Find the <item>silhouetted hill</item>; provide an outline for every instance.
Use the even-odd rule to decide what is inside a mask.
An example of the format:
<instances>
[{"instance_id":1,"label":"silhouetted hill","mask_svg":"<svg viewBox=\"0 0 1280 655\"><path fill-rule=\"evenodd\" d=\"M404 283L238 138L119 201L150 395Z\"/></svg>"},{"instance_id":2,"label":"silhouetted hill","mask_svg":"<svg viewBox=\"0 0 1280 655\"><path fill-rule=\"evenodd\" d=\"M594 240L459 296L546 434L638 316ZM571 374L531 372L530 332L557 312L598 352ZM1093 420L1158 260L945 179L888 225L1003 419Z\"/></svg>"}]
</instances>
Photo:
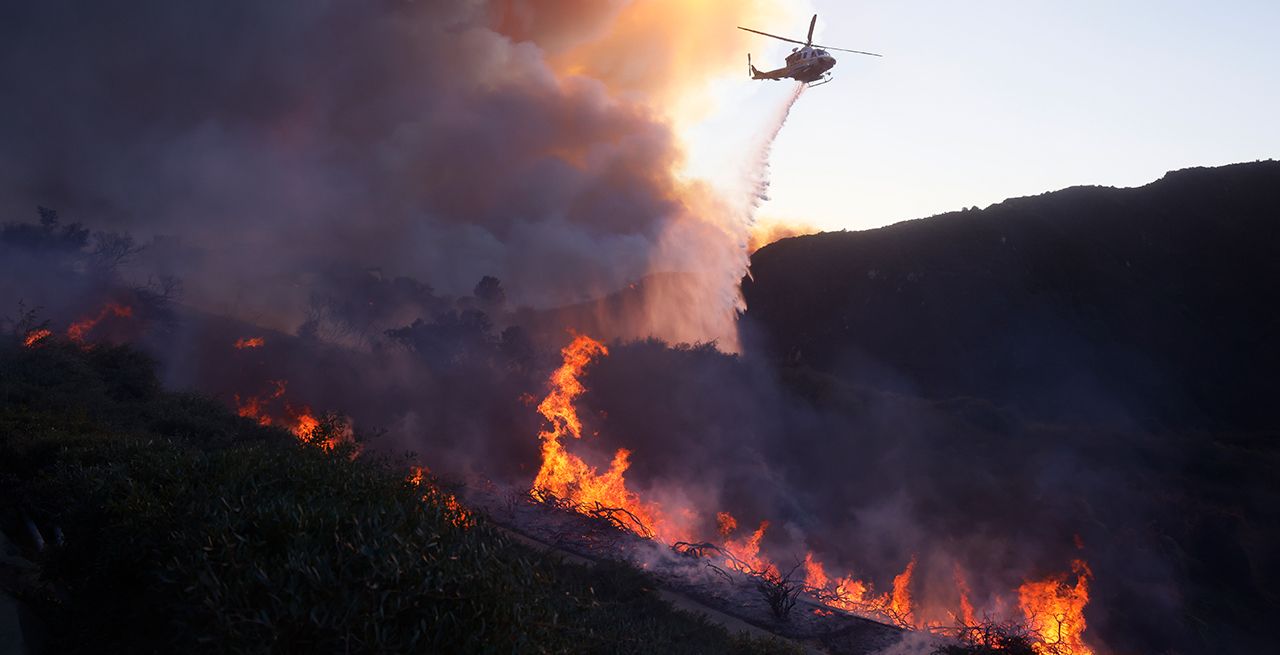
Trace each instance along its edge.
<instances>
[{"instance_id":1,"label":"silhouetted hill","mask_svg":"<svg viewBox=\"0 0 1280 655\"><path fill-rule=\"evenodd\" d=\"M1140 188L1079 187L863 232L831 233L786 239L759 250L752 259L752 278L744 281L750 337L773 355L858 382L935 398L974 396L1012 407L1029 416L1074 421L1138 421L1141 425L1217 429L1275 429L1280 323L1280 161L1181 170Z\"/></svg>"}]
</instances>

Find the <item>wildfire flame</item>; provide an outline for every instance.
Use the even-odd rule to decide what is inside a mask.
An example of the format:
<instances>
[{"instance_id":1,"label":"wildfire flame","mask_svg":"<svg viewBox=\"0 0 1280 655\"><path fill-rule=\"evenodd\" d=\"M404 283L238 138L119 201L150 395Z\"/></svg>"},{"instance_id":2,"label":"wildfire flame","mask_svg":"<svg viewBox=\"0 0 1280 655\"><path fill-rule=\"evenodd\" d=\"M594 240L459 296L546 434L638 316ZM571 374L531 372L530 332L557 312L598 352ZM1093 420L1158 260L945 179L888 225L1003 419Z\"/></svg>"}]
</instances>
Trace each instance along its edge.
<instances>
[{"instance_id":1,"label":"wildfire flame","mask_svg":"<svg viewBox=\"0 0 1280 655\"><path fill-rule=\"evenodd\" d=\"M250 338L241 338L236 341L234 345L235 349L247 349L260 348L264 346L265 342L264 338L260 337L252 337Z\"/></svg>"},{"instance_id":2,"label":"wildfire flame","mask_svg":"<svg viewBox=\"0 0 1280 655\"><path fill-rule=\"evenodd\" d=\"M921 627L914 624L914 609L910 586L917 560L913 557L903 571L893 578L892 592L875 594L870 583L848 575L833 579L826 573L823 563L810 551L804 561L806 588L827 605L858 614L884 617L903 627Z\"/></svg>"},{"instance_id":3,"label":"wildfire flame","mask_svg":"<svg viewBox=\"0 0 1280 655\"><path fill-rule=\"evenodd\" d=\"M765 573L776 573L776 567L760 554L760 543L770 524L766 521L762 521L758 527L746 540L740 541L728 540L724 545L724 549L734 556L726 561L726 566L732 569L746 572Z\"/></svg>"},{"instance_id":4,"label":"wildfire flame","mask_svg":"<svg viewBox=\"0 0 1280 655\"><path fill-rule=\"evenodd\" d=\"M957 563L954 568L954 577L956 586L959 593L959 597L961 612L959 619L964 626L973 626L977 624L976 613L972 604L971 597L972 593L962 568Z\"/></svg>"},{"instance_id":5,"label":"wildfire flame","mask_svg":"<svg viewBox=\"0 0 1280 655\"><path fill-rule=\"evenodd\" d=\"M334 433L325 435L323 439L318 439L318 432L324 425L309 405L294 406L286 401L283 405L283 417L273 417L268 410L269 406L284 396L287 389L287 380L270 380L272 389L265 394L243 398L238 394L233 395L237 413L241 417L252 419L262 426L279 425L288 430L301 441L317 445L325 450L332 450L341 443L354 441L354 434L349 421L339 420L337 425L330 425Z\"/></svg>"},{"instance_id":6,"label":"wildfire flame","mask_svg":"<svg viewBox=\"0 0 1280 655\"><path fill-rule=\"evenodd\" d=\"M581 439L583 427L573 402L587 391L581 380L588 365L609 351L603 344L584 335L578 335L562 350L563 364L550 375L550 390L537 408L549 425L539 433L543 461L530 491L534 497L559 499L586 513L603 508L626 510L652 532L647 534L637 526L631 529L639 534L667 541L684 540L685 528L668 522L659 504L647 502L627 487L624 475L629 466L630 451L619 449L603 473L566 449L565 438ZM1068 583L1066 574L1025 582L1018 590L1019 604L1027 626L1037 640L1034 646L1037 655L1093 655L1094 651L1082 641L1086 624L1082 613L1088 601L1088 582L1093 574L1082 559L1071 564L1076 577L1074 585ZM918 629L941 627L940 621L928 622L916 604L911 590L918 559L913 556L893 579L890 591L876 593L871 584L850 575L832 578L814 552L807 552L803 564L806 589L828 606L862 615L884 618L902 627ZM716 527L723 541L727 568L754 575L778 575L778 569L762 552L761 543L771 523L763 520L750 535L738 540L729 538L739 528L735 516L723 511L716 514ZM960 608L957 620L963 626L977 626L972 593L961 568L957 564L954 573ZM697 514L685 510L681 516L696 526ZM1004 614L1002 597L995 600L997 613ZM944 612L930 611L936 617Z\"/></svg>"},{"instance_id":7,"label":"wildfire flame","mask_svg":"<svg viewBox=\"0 0 1280 655\"><path fill-rule=\"evenodd\" d=\"M1019 603L1029 628L1038 636L1040 641L1032 646L1037 655L1093 655L1093 650L1085 644L1082 637L1086 624L1083 612L1089 600L1088 582L1092 577L1092 572L1085 561L1078 559L1072 562L1072 569L1076 579L1074 585L1067 583L1068 574L1055 575L1038 581L1028 581L1019 587Z\"/></svg>"},{"instance_id":8,"label":"wildfire flame","mask_svg":"<svg viewBox=\"0 0 1280 655\"><path fill-rule=\"evenodd\" d=\"M471 512L461 505L454 494L445 492L426 481L425 475L430 472L425 466L413 466L407 480L411 485L424 489L423 501L431 501L434 496L444 508L447 519L454 525L460 527L471 527L474 523L474 518Z\"/></svg>"},{"instance_id":9,"label":"wildfire flame","mask_svg":"<svg viewBox=\"0 0 1280 655\"><path fill-rule=\"evenodd\" d=\"M531 489L533 496L543 498L554 497L569 502L585 511L595 508L609 508L626 510L655 535L661 535L666 539L676 539L680 537L676 528L666 521L658 506L642 501L637 494L627 489L624 475L629 466L630 451L623 449L616 451L608 469L603 473L566 449L562 440L566 437L581 439L582 425L572 402L586 391L581 379L585 368L597 357L609 353L605 345L585 335L576 335L572 342L562 350L563 364L550 375L551 390L538 406L538 410L548 421L548 427L540 432L542 462Z\"/></svg>"},{"instance_id":10,"label":"wildfire flame","mask_svg":"<svg viewBox=\"0 0 1280 655\"><path fill-rule=\"evenodd\" d=\"M910 590L910 584L917 562L914 556L901 574L894 576L892 594L888 607L890 616L899 623L909 625L914 625L913 616L912 598Z\"/></svg>"},{"instance_id":11,"label":"wildfire flame","mask_svg":"<svg viewBox=\"0 0 1280 655\"><path fill-rule=\"evenodd\" d=\"M830 581L821 562L817 560L812 552L807 552L804 560L805 576L805 586L811 589L823 589L827 587Z\"/></svg>"},{"instance_id":12,"label":"wildfire flame","mask_svg":"<svg viewBox=\"0 0 1280 655\"><path fill-rule=\"evenodd\" d=\"M52 331L44 328L38 328L27 332L23 340L23 346L27 348L32 348L38 346L46 339L52 336Z\"/></svg>"},{"instance_id":13,"label":"wildfire flame","mask_svg":"<svg viewBox=\"0 0 1280 655\"><path fill-rule=\"evenodd\" d=\"M239 416L257 421L259 425L267 426L272 424L272 419L264 410L265 405L283 396L286 390L287 380L274 380L270 382L273 387L272 391L262 396L254 396L243 400L239 394L234 395L234 400Z\"/></svg>"},{"instance_id":14,"label":"wildfire flame","mask_svg":"<svg viewBox=\"0 0 1280 655\"><path fill-rule=\"evenodd\" d=\"M95 316L83 318L71 324L67 331L67 336L73 341L84 344L89 333L102 321L112 315L122 318L131 317L133 312L131 307L113 302L108 302Z\"/></svg>"}]
</instances>

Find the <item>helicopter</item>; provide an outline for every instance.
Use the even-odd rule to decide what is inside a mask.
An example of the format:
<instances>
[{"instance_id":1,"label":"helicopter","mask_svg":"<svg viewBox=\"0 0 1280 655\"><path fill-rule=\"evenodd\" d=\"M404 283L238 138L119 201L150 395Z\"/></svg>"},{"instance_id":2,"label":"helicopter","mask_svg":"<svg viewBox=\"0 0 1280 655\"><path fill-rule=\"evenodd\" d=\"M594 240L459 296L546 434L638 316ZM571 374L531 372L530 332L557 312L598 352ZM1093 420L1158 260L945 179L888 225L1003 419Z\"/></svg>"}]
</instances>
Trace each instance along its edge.
<instances>
[{"instance_id":1,"label":"helicopter","mask_svg":"<svg viewBox=\"0 0 1280 655\"><path fill-rule=\"evenodd\" d=\"M831 68L835 66L836 60L827 50L847 52L878 57L883 56L876 53L817 45L812 43L817 14L811 20L806 41L802 41L779 36L748 28L739 26L738 29L801 45L803 48L793 48L791 53L785 59L786 65L779 69L763 72L755 68L748 53L749 73L752 80L770 80L793 79L811 86L819 86L832 80Z\"/></svg>"}]
</instances>

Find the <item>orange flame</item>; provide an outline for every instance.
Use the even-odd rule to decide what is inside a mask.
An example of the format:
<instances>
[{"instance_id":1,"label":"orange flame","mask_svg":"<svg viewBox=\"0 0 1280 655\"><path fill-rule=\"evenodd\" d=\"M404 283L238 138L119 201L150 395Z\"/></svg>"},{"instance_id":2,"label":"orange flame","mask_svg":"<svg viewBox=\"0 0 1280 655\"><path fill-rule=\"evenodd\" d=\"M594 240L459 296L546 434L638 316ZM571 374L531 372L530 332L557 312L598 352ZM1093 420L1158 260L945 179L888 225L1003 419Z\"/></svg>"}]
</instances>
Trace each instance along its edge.
<instances>
[{"instance_id":1,"label":"orange flame","mask_svg":"<svg viewBox=\"0 0 1280 655\"><path fill-rule=\"evenodd\" d=\"M254 396L243 400L239 394L234 394L234 400L239 416L257 421L259 425L267 426L272 424L272 419L264 411L265 405L283 396L286 390L287 380L274 380L270 382L274 388L270 393L264 396Z\"/></svg>"},{"instance_id":2,"label":"orange flame","mask_svg":"<svg viewBox=\"0 0 1280 655\"><path fill-rule=\"evenodd\" d=\"M322 422L309 405L294 406L286 401L283 408L284 418L273 418L267 407L285 395L287 388L287 380L271 380L272 389L268 394L243 398L238 394L233 395L238 416L255 420L259 425L268 426L277 423L289 431L301 441L310 443L316 440L317 430L322 427ZM314 444L326 450L331 450L341 443L354 442L354 432L349 420L339 419L337 425L333 426L337 432Z\"/></svg>"},{"instance_id":3,"label":"orange flame","mask_svg":"<svg viewBox=\"0 0 1280 655\"><path fill-rule=\"evenodd\" d=\"M810 551L803 562L806 573L806 587L828 606L863 615L886 618L903 627L918 627L913 624L913 602L909 588L917 560L913 557L902 573L894 577L892 592L875 594L871 584L848 575L833 580L826 574L824 564Z\"/></svg>"},{"instance_id":4,"label":"orange flame","mask_svg":"<svg viewBox=\"0 0 1280 655\"><path fill-rule=\"evenodd\" d=\"M542 442L542 464L530 489L537 498L553 496L570 502L585 512L598 507L625 509L653 533L645 535L641 526L632 526L633 531L644 536L663 536L664 540L682 539L681 531L666 520L661 511L656 505L642 501L637 494L627 488L624 475L629 466L630 451L620 448L615 454L608 469L603 473L566 449L562 441L566 436L581 439L582 425L572 402L586 391L581 381L584 370L596 357L608 354L608 348L586 335L577 335L569 345L562 349L563 363L550 377L551 390L537 408L549 423L549 427L538 434Z\"/></svg>"},{"instance_id":5,"label":"orange flame","mask_svg":"<svg viewBox=\"0 0 1280 655\"><path fill-rule=\"evenodd\" d=\"M73 323L67 330L67 336L75 342L83 344L89 332L93 330L95 326L103 320L112 315L123 318L132 317L132 308L125 305L109 302L95 316L83 318Z\"/></svg>"},{"instance_id":6,"label":"orange flame","mask_svg":"<svg viewBox=\"0 0 1280 655\"><path fill-rule=\"evenodd\" d=\"M266 343L263 337L252 337L250 338L241 338L236 341L234 345L235 349L260 348Z\"/></svg>"},{"instance_id":7,"label":"orange flame","mask_svg":"<svg viewBox=\"0 0 1280 655\"><path fill-rule=\"evenodd\" d=\"M830 581L821 562L817 560L812 552L807 552L804 562L805 574L805 584L807 588L820 590L826 588Z\"/></svg>"},{"instance_id":8,"label":"orange flame","mask_svg":"<svg viewBox=\"0 0 1280 655\"><path fill-rule=\"evenodd\" d=\"M963 570L958 563L954 567L954 577L956 586L959 593L961 612L960 621L963 626L973 626L977 625L976 614L971 599L972 592L969 586Z\"/></svg>"},{"instance_id":9,"label":"orange flame","mask_svg":"<svg viewBox=\"0 0 1280 655\"><path fill-rule=\"evenodd\" d=\"M1086 623L1083 613L1089 599L1088 582L1092 577L1092 571L1082 559L1072 561L1072 570L1076 577L1074 586L1067 583L1068 574L1059 574L1037 581L1027 581L1019 587L1019 603L1029 627L1040 639L1033 647L1037 655L1093 655L1093 650L1082 641Z\"/></svg>"},{"instance_id":10,"label":"orange flame","mask_svg":"<svg viewBox=\"0 0 1280 655\"><path fill-rule=\"evenodd\" d=\"M917 559L913 556L904 571L894 578L892 594L889 606L890 616L903 625L913 625L913 604L909 586L917 563Z\"/></svg>"},{"instance_id":11,"label":"orange flame","mask_svg":"<svg viewBox=\"0 0 1280 655\"><path fill-rule=\"evenodd\" d=\"M774 565L760 554L760 543L770 524L768 521L762 521L757 529L744 541L727 541L724 545L725 549L735 557L727 559L725 563L727 567L736 570L761 573L776 572Z\"/></svg>"},{"instance_id":12,"label":"orange flame","mask_svg":"<svg viewBox=\"0 0 1280 655\"><path fill-rule=\"evenodd\" d=\"M306 405L296 408L286 402L285 407L286 420L285 425L290 432L302 442L317 446L328 452L345 443L354 443L355 438L351 422L347 417L331 416L326 418L327 423L318 418L310 406ZM326 433L319 432L322 428L326 429ZM359 451L352 453L353 458Z\"/></svg>"},{"instance_id":13,"label":"orange flame","mask_svg":"<svg viewBox=\"0 0 1280 655\"><path fill-rule=\"evenodd\" d=\"M291 407L287 407L286 411L290 416L292 420L292 425L288 428L292 433L300 439L307 439L313 434L320 425L320 421L315 417L310 407L305 405L299 410L295 410Z\"/></svg>"},{"instance_id":14,"label":"orange flame","mask_svg":"<svg viewBox=\"0 0 1280 655\"><path fill-rule=\"evenodd\" d=\"M44 328L29 330L23 340L23 346L27 348L32 348L38 346L46 339L52 336L52 331Z\"/></svg>"},{"instance_id":15,"label":"orange flame","mask_svg":"<svg viewBox=\"0 0 1280 655\"><path fill-rule=\"evenodd\" d=\"M640 526L631 526L635 533L668 541L684 540L685 525L675 526L667 521L660 505L644 501L626 486L624 475L629 466L629 450L617 449L608 469L602 473L565 448L565 437L581 439L583 427L573 402L587 390L581 381L586 367L597 358L609 354L604 344L579 334L562 350L563 364L550 375L550 390L537 408L549 423L538 435L542 443L542 463L531 489L534 497L563 499L584 513L602 507L627 510L651 532L647 534ZM1083 610L1088 601L1087 586L1092 574L1083 560L1072 563L1077 577L1074 587L1067 584L1065 575L1023 584L1018 591L1027 626L1038 638L1036 655L1094 655L1080 637L1085 628ZM915 605L911 587L918 561L914 555L901 572L893 578L891 591L876 593L871 584L848 575L833 579L813 552L808 552L803 563L806 588L829 607L888 620L904 628L938 627L940 623L926 621L921 614L940 614ZM760 550L770 523L766 520L750 535L738 541L727 538L738 529L738 521L728 512L717 512L716 522L726 556L725 567L750 574L778 576L778 569ZM957 565L954 573L963 625L976 626L976 611L962 569ZM691 525L696 524L697 514L685 509L679 514ZM996 597L995 611L1002 615L1003 599Z\"/></svg>"},{"instance_id":16,"label":"orange flame","mask_svg":"<svg viewBox=\"0 0 1280 655\"><path fill-rule=\"evenodd\" d=\"M423 488L425 492L422 498L423 501L431 501L433 496L437 497L439 502L444 508L447 519L454 525L460 527L470 527L474 522L472 513L461 505L454 494L445 492L425 481L425 475L430 471L424 466L412 466L410 475L406 479L412 486Z\"/></svg>"}]
</instances>

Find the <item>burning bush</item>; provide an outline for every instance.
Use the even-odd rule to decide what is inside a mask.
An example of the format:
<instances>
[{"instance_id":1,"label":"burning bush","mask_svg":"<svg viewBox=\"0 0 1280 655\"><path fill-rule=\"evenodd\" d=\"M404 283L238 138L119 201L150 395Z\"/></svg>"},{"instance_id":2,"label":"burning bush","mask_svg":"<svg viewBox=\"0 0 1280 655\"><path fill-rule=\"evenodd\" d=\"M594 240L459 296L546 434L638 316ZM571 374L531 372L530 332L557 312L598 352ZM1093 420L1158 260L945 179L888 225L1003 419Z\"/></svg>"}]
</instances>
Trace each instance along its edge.
<instances>
[{"instance_id":1,"label":"burning bush","mask_svg":"<svg viewBox=\"0 0 1280 655\"><path fill-rule=\"evenodd\" d=\"M944 644L933 651L933 655L1036 655L1033 637L1022 627L1016 624L1003 624L991 622L985 622L977 625L966 625L959 629L953 642Z\"/></svg>"}]
</instances>

